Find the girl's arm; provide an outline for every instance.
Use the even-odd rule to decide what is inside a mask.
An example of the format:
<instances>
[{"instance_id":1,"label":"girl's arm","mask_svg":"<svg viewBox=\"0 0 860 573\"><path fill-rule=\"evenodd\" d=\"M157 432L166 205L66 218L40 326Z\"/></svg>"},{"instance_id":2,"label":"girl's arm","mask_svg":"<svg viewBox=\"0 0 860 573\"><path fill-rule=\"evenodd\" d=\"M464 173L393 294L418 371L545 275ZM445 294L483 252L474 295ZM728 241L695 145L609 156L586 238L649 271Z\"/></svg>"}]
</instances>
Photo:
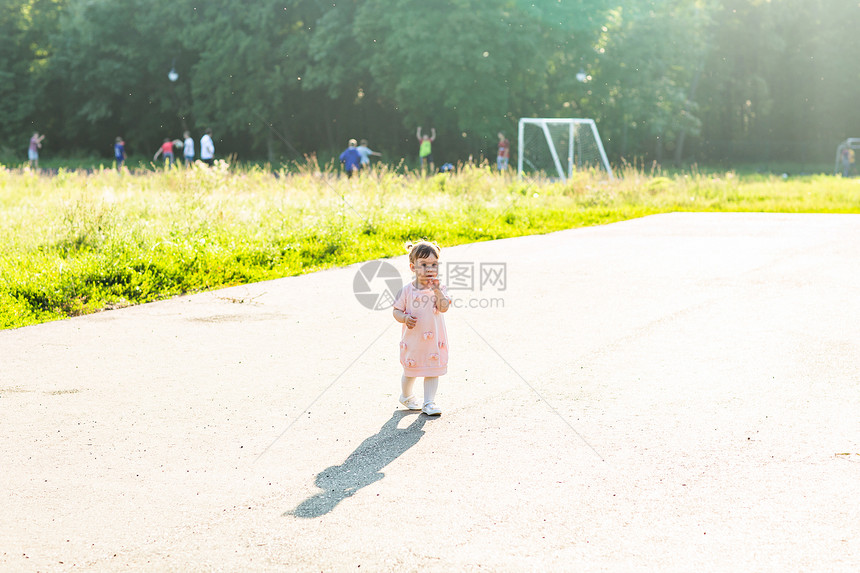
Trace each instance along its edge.
<instances>
[{"instance_id":1,"label":"girl's arm","mask_svg":"<svg viewBox=\"0 0 860 573\"><path fill-rule=\"evenodd\" d=\"M393 315L396 321L405 324L410 330L414 327L417 322L416 318L394 307L393 311Z\"/></svg>"}]
</instances>

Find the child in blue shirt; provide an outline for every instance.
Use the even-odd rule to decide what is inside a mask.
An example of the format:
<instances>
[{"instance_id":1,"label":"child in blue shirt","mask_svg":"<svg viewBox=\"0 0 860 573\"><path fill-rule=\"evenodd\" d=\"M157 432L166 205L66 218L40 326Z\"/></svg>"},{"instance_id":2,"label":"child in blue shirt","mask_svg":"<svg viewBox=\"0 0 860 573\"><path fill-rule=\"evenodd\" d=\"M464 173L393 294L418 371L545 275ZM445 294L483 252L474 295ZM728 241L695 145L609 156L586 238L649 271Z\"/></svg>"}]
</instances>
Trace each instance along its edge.
<instances>
[{"instance_id":1,"label":"child in blue shirt","mask_svg":"<svg viewBox=\"0 0 860 573\"><path fill-rule=\"evenodd\" d=\"M350 139L348 148L339 156L340 160L343 165L348 177L349 178L360 169L361 157L359 152L357 149L357 141L354 139Z\"/></svg>"},{"instance_id":2,"label":"child in blue shirt","mask_svg":"<svg viewBox=\"0 0 860 573\"><path fill-rule=\"evenodd\" d=\"M123 163L126 158L126 154L124 144L122 137L118 136L115 141L114 148L115 155L115 159L117 171L121 171Z\"/></svg>"}]
</instances>

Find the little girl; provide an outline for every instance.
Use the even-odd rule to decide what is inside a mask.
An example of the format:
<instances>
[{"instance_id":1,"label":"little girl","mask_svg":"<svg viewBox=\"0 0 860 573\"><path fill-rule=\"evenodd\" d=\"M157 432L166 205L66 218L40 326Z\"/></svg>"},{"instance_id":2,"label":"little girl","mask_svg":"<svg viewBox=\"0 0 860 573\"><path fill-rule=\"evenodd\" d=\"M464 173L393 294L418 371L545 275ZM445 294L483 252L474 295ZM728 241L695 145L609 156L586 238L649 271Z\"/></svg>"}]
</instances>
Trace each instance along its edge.
<instances>
[{"instance_id":1,"label":"little girl","mask_svg":"<svg viewBox=\"0 0 860 573\"><path fill-rule=\"evenodd\" d=\"M415 274L415 279L401 289L393 306L394 319L403 324L400 346L400 361L405 370L401 381L402 393L399 401L410 410L422 410L426 415L436 416L442 414L434 401L440 375L446 374L448 358L448 338L442 313L447 311L451 302L446 293L446 289L437 278L440 248L427 240L408 245L410 268ZM413 386L417 376L424 376L424 398L423 407L413 394Z\"/></svg>"}]
</instances>

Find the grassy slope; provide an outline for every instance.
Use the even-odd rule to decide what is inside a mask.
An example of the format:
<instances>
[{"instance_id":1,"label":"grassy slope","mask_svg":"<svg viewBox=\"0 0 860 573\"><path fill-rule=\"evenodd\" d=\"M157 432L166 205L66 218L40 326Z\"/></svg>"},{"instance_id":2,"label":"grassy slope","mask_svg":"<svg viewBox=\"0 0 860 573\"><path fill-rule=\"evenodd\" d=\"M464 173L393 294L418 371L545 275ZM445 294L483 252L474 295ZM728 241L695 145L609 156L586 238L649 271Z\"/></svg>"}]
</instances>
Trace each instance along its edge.
<instances>
[{"instance_id":1,"label":"grassy slope","mask_svg":"<svg viewBox=\"0 0 860 573\"><path fill-rule=\"evenodd\" d=\"M256 169L232 172L223 165L216 169L123 175L107 170L90 174L61 172L53 178L0 168L0 328L15 327L212 288L280 277L403 253L403 242L421 237L432 238L444 246L607 223L661 212L688 211L860 212L860 190L856 181L819 175L784 180L780 177L686 174L653 177L631 170L614 182L597 181L584 174L569 183L525 182L498 176L485 169L467 168L457 175L421 179L380 170L368 177L349 180L310 171L276 176Z\"/></svg>"}]
</instances>

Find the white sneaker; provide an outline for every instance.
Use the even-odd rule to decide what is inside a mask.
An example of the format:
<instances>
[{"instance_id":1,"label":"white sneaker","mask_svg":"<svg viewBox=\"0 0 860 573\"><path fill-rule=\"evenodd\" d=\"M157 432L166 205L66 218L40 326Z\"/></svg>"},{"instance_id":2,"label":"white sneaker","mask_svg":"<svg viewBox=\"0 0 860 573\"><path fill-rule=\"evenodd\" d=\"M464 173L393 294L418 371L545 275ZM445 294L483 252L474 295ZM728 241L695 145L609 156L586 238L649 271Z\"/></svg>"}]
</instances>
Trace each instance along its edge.
<instances>
[{"instance_id":1,"label":"white sneaker","mask_svg":"<svg viewBox=\"0 0 860 573\"><path fill-rule=\"evenodd\" d=\"M404 397L402 394L399 399L399 402L409 410L422 410L420 402L416 399L414 395L409 397Z\"/></svg>"},{"instance_id":2,"label":"white sneaker","mask_svg":"<svg viewBox=\"0 0 860 573\"><path fill-rule=\"evenodd\" d=\"M436 416L441 415L442 411L434 402L429 402L424 405L422 409L423 413L429 416Z\"/></svg>"}]
</instances>

